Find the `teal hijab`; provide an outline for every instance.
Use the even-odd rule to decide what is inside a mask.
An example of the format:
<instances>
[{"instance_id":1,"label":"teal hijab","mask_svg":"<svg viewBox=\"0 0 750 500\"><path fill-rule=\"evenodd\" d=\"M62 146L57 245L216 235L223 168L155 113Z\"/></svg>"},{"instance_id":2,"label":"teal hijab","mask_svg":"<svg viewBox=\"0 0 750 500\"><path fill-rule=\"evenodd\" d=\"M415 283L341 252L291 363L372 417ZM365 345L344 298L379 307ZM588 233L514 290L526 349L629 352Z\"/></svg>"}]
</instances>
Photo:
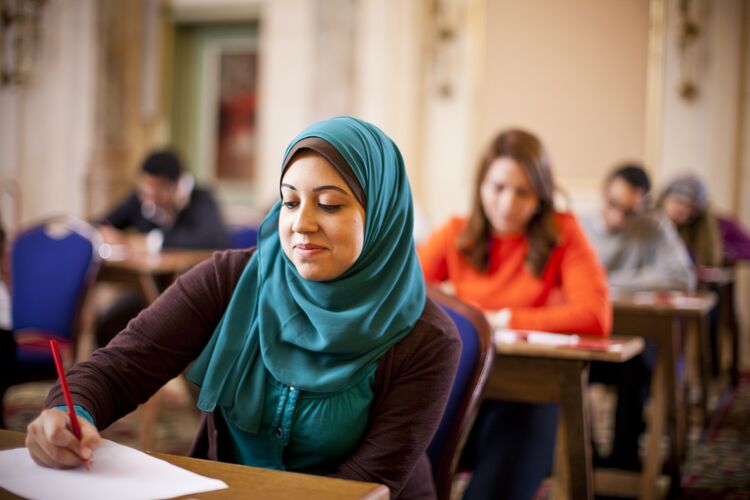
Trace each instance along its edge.
<instances>
[{"instance_id":1,"label":"teal hijab","mask_svg":"<svg viewBox=\"0 0 750 500\"><path fill-rule=\"evenodd\" d=\"M413 240L413 209L410 189L402 157L394 142L374 125L351 117L338 117L311 125L298 135L286 149L284 165L297 143L308 138L322 139L333 147L347 163L365 194L365 238L362 252L352 267L339 277L329 281L317 282L303 279L281 248L278 232L280 202L276 203L261 225L257 248L241 276L220 323L188 374L188 378L201 386L198 405L202 411L211 412L219 405L230 422L247 432L258 432L261 423L266 377L271 376L284 384L317 393L335 393L349 389L369 373L368 368L395 344L407 335L420 317L425 303L425 287Z\"/></svg>"}]
</instances>

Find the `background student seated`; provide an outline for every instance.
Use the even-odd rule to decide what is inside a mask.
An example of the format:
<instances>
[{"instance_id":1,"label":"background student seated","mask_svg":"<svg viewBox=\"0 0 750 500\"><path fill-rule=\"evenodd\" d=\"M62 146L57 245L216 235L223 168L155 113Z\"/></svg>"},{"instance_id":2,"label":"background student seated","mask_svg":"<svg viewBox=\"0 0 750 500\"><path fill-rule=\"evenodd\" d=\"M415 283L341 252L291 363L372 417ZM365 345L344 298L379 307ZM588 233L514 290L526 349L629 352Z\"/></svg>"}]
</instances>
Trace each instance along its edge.
<instances>
[{"instance_id":1,"label":"background student seated","mask_svg":"<svg viewBox=\"0 0 750 500\"><path fill-rule=\"evenodd\" d=\"M687 175L676 178L667 185L658 200L658 206L661 210L674 224L689 252L698 267L714 267L722 265L724 256L718 223L709 210L708 192L704 183L696 175Z\"/></svg>"},{"instance_id":2,"label":"background student seated","mask_svg":"<svg viewBox=\"0 0 750 500\"><path fill-rule=\"evenodd\" d=\"M608 284L611 290L692 290L695 286L695 271L682 242L669 220L658 212L650 210L649 199L651 184L647 174L640 165L628 164L618 167L606 177L602 189L602 206L600 211L582 216L581 223L601 262L607 271Z\"/></svg>"},{"instance_id":3,"label":"background student seated","mask_svg":"<svg viewBox=\"0 0 750 500\"><path fill-rule=\"evenodd\" d=\"M169 150L159 150L151 153L144 159L135 189L100 221L100 229L107 241L117 243L127 241L122 231L132 230L140 234L153 233L152 239L160 243L157 248L223 249L229 246L230 240L222 220L219 208L210 191L194 185L193 177L185 171L177 154Z\"/></svg>"},{"instance_id":4,"label":"background student seated","mask_svg":"<svg viewBox=\"0 0 750 500\"><path fill-rule=\"evenodd\" d=\"M620 291L691 290L695 288L695 274L685 247L670 222L657 212L649 210L649 196L651 185L648 175L640 165L626 164L618 167L607 176L602 187L602 206L600 211L582 217L582 224L602 264L606 269L610 289L614 292ZM639 436L644 430L643 410L646 401L655 359L654 347L648 344L646 350L626 363L592 362L589 379L594 383L598 382L616 386L617 401L612 449L608 456L602 458L594 447L594 463L598 466L635 470L640 468L638 449Z\"/></svg>"},{"instance_id":5,"label":"background student seated","mask_svg":"<svg viewBox=\"0 0 750 500\"><path fill-rule=\"evenodd\" d=\"M99 228L105 240L111 244L124 244L129 246L131 251L158 251L162 248L169 249L222 249L230 246L230 239L222 220L219 208L210 191L195 186L191 175L185 172L177 155L168 149L151 152L144 160L137 181L135 189L100 221ZM115 301L98 315L96 323L96 338L99 346L104 346L141 310L147 305L139 292L135 290L123 290Z\"/></svg>"},{"instance_id":6,"label":"background student seated","mask_svg":"<svg viewBox=\"0 0 750 500\"><path fill-rule=\"evenodd\" d=\"M426 280L433 283L451 282L458 297L483 309L493 327L609 335L611 318L605 275L573 214L556 211L553 205L554 186L549 158L538 138L524 130L508 130L495 137L480 160L474 191L473 209L468 218L457 217L450 220L419 247L419 255ZM483 404L468 443L465 464L473 468L473 475L466 491L466 499L529 499L551 470L559 410L558 405L489 401Z\"/></svg>"}]
</instances>

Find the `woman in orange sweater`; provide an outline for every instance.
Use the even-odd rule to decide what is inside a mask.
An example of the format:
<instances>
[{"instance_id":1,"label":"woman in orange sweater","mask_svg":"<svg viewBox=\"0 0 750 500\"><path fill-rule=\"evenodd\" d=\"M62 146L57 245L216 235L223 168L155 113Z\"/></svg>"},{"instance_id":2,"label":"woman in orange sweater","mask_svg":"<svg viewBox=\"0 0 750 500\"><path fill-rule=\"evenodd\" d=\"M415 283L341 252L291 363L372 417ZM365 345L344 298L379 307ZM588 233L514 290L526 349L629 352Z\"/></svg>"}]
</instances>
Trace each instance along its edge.
<instances>
[{"instance_id":1,"label":"woman in orange sweater","mask_svg":"<svg viewBox=\"0 0 750 500\"><path fill-rule=\"evenodd\" d=\"M554 186L548 157L539 139L523 130L507 130L493 140L481 160L476 182L472 212L468 219L454 218L430 237L418 250L426 281L433 283L451 282L458 297L484 310L493 327L607 336L611 327L611 309L607 292L606 276L573 214L554 211ZM475 469L464 498L490 498L529 499L551 470L558 413L557 405L529 404L493 401L484 403L464 457Z\"/></svg>"}]
</instances>

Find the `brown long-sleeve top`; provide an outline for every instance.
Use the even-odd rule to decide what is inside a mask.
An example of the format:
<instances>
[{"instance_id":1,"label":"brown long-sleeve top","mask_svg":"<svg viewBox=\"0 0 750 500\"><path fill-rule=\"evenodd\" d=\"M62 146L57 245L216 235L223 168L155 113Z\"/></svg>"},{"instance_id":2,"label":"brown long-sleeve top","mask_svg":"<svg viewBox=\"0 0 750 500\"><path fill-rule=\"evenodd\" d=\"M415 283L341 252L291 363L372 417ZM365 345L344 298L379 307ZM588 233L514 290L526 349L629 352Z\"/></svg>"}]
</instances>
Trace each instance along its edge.
<instances>
[{"instance_id":1,"label":"brown long-sleeve top","mask_svg":"<svg viewBox=\"0 0 750 500\"><path fill-rule=\"evenodd\" d=\"M217 253L182 276L149 307L143 311L105 348L97 350L89 361L75 365L67 375L74 403L83 407L92 415L99 429L103 429L144 402L164 384L182 372L201 352L213 333L230 299L241 274L252 254L252 250L231 250ZM376 374L373 405L365 434L353 453L339 465L333 477L381 483L389 487L394 498L434 498L434 487L425 451L436 430L449 395L460 355L460 339L453 322L428 298L422 315L410 333L381 357ZM205 416L194 449L194 455L219 460L231 460L230 437L219 411ZM45 404L49 407L65 404L60 388L57 384L50 392Z\"/></svg>"}]
</instances>

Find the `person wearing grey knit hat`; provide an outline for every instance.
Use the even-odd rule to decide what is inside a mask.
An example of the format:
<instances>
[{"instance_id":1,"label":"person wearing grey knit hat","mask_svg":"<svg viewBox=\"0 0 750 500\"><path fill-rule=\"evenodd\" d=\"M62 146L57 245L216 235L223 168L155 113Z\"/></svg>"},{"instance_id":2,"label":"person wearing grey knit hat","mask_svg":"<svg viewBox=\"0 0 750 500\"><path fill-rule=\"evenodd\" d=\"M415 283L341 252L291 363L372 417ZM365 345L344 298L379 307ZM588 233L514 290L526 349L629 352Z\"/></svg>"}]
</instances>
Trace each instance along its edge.
<instances>
[{"instance_id":1,"label":"person wearing grey knit hat","mask_svg":"<svg viewBox=\"0 0 750 500\"><path fill-rule=\"evenodd\" d=\"M658 205L665 215L673 222L695 261L700 266L707 266L712 267L722 265L723 253L718 225L715 219L709 210L708 194L706 186L702 180L694 175L688 174L676 178L665 187L658 201Z\"/></svg>"},{"instance_id":2,"label":"person wearing grey knit hat","mask_svg":"<svg viewBox=\"0 0 750 500\"><path fill-rule=\"evenodd\" d=\"M708 195L706 186L701 179L694 175L684 175L675 179L666 186L661 197L662 207L666 215L678 226L689 223L694 217L707 208L708 204Z\"/></svg>"},{"instance_id":3,"label":"person wearing grey knit hat","mask_svg":"<svg viewBox=\"0 0 750 500\"><path fill-rule=\"evenodd\" d=\"M697 276L707 276L711 269L724 265L724 250L718 221L711 211L709 206L707 189L702 180L693 175L685 175L675 179L665 187L658 204L666 216L671 219L697 267ZM718 375L720 364L718 353L718 304L709 313L710 360L712 375Z\"/></svg>"}]
</instances>

